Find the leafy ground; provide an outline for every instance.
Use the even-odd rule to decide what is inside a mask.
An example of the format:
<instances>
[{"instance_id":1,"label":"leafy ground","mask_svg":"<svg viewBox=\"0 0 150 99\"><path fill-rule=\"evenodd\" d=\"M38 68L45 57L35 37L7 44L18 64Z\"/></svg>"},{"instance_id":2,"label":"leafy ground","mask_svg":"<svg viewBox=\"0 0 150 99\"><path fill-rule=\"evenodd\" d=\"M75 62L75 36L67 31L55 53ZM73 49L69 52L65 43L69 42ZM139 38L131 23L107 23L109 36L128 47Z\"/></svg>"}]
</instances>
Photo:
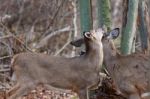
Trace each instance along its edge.
<instances>
[{"instance_id":1,"label":"leafy ground","mask_svg":"<svg viewBox=\"0 0 150 99\"><path fill-rule=\"evenodd\" d=\"M59 91L48 90L45 88L41 86L39 86L34 90L32 90L32 91L28 93L28 95L22 97L21 99L78 99L78 98L77 94L76 94L72 92L68 93L64 93ZM106 79L102 82L102 86L97 89L98 90L91 91L92 94L90 99L126 99L123 96L119 95L116 94L116 90L113 84L112 80L107 78L108 79ZM3 91L1 91L0 94L0 99L5 99L4 96L5 96L5 92Z\"/></svg>"}]
</instances>

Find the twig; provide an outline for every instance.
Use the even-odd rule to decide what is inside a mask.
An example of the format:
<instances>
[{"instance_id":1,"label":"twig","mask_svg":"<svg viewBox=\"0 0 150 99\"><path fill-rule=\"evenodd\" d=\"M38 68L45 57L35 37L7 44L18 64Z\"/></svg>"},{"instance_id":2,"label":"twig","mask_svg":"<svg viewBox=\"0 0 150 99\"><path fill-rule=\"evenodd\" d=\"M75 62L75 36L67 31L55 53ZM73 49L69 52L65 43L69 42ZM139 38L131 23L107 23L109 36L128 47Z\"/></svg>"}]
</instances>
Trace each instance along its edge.
<instances>
[{"instance_id":1,"label":"twig","mask_svg":"<svg viewBox=\"0 0 150 99\"><path fill-rule=\"evenodd\" d=\"M65 0L63 1L62 1L60 5L57 9L53 17L51 22L50 23L48 27L48 31L49 31L49 27L53 24L61 8L64 4L66 0Z\"/></svg>"},{"instance_id":2,"label":"twig","mask_svg":"<svg viewBox=\"0 0 150 99\"><path fill-rule=\"evenodd\" d=\"M23 45L28 51L33 52L27 45L26 47L26 44L15 36L14 34L13 37Z\"/></svg>"},{"instance_id":3,"label":"twig","mask_svg":"<svg viewBox=\"0 0 150 99\"><path fill-rule=\"evenodd\" d=\"M13 55L13 52L10 46L8 46L10 45L6 43L2 41L3 42L0 42L1 43L8 47L9 51L9 54L12 55Z\"/></svg>"},{"instance_id":4,"label":"twig","mask_svg":"<svg viewBox=\"0 0 150 99\"><path fill-rule=\"evenodd\" d=\"M4 83L0 82L0 84L1 86L6 87L6 85Z\"/></svg>"},{"instance_id":5,"label":"twig","mask_svg":"<svg viewBox=\"0 0 150 99\"><path fill-rule=\"evenodd\" d=\"M70 43L71 38L72 34L71 32L69 35L69 37L67 41L62 48L55 53L55 56L61 53Z\"/></svg>"},{"instance_id":6,"label":"twig","mask_svg":"<svg viewBox=\"0 0 150 99\"><path fill-rule=\"evenodd\" d=\"M67 31L71 31L72 29L71 30L70 26L68 26L64 28L57 31L55 31L48 35L40 41L38 45L37 44L36 48L40 48L47 44L47 41L52 37L56 35L58 35L64 32L68 33L67 32Z\"/></svg>"},{"instance_id":7,"label":"twig","mask_svg":"<svg viewBox=\"0 0 150 99\"><path fill-rule=\"evenodd\" d=\"M20 24L23 17L23 14L22 14L24 10L25 2L23 0L23 3L19 11L20 15L19 19L18 20L16 28L16 32L18 33L18 29Z\"/></svg>"},{"instance_id":8,"label":"twig","mask_svg":"<svg viewBox=\"0 0 150 99\"><path fill-rule=\"evenodd\" d=\"M4 76L3 77L8 79L11 80L11 77L5 74L1 73L0 72L0 76ZM5 72L5 71L4 70L4 72Z\"/></svg>"},{"instance_id":9,"label":"twig","mask_svg":"<svg viewBox=\"0 0 150 99\"><path fill-rule=\"evenodd\" d=\"M10 71L10 68L6 69L0 69L0 72L6 72Z\"/></svg>"},{"instance_id":10,"label":"twig","mask_svg":"<svg viewBox=\"0 0 150 99\"><path fill-rule=\"evenodd\" d=\"M68 42L64 44L64 45L61 49L56 52L54 56L56 56L62 52L70 43L70 41L66 41Z\"/></svg>"},{"instance_id":11,"label":"twig","mask_svg":"<svg viewBox=\"0 0 150 99\"><path fill-rule=\"evenodd\" d=\"M12 37L12 35L8 35L0 37L0 41L2 39L6 39Z\"/></svg>"},{"instance_id":12,"label":"twig","mask_svg":"<svg viewBox=\"0 0 150 99\"><path fill-rule=\"evenodd\" d=\"M3 56L5 57L0 57L0 60L8 58L12 58L14 56Z\"/></svg>"},{"instance_id":13,"label":"twig","mask_svg":"<svg viewBox=\"0 0 150 99\"><path fill-rule=\"evenodd\" d=\"M2 64L1 66L0 64L0 67L9 68L11 66L9 65Z\"/></svg>"},{"instance_id":14,"label":"twig","mask_svg":"<svg viewBox=\"0 0 150 99\"><path fill-rule=\"evenodd\" d=\"M19 39L12 33L10 31L7 27L2 24L1 25L7 30L8 34L8 35L12 35L12 37L13 37L23 45L28 51L33 52L30 48L26 46L24 42Z\"/></svg>"}]
</instances>

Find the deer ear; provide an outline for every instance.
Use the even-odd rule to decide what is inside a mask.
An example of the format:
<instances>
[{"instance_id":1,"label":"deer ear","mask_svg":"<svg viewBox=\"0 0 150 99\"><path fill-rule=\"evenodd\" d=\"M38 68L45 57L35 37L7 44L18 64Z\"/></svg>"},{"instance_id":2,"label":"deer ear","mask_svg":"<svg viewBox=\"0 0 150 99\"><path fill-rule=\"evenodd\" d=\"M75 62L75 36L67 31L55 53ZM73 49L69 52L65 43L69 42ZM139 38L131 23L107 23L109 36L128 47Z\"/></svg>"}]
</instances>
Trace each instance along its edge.
<instances>
[{"instance_id":1,"label":"deer ear","mask_svg":"<svg viewBox=\"0 0 150 99\"><path fill-rule=\"evenodd\" d=\"M89 32L85 32L84 35L84 37L90 39L91 37L91 33Z\"/></svg>"},{"instance_id":2,"label":"deer ear","mask_svg":"<svg viewBox=\"0 0 150 99\"><path fill-rule=\"evenodd\" d=\"M119 28L117 28L113 29L113 30L109 32L108 38L115 39L119 36L120 30Z\"/></svg>"},{"instance_id":3,"label":"deer ear","mask_svg":"<svg viewBox=\"0 0 150 99\"><path fill-rule=\"evenodd\" d=\"M84 40L84 38L79 38L79 39L71 41L70 44L76 47L81 47L81 45L85 43Z\"/></svg>"}]
</instances>

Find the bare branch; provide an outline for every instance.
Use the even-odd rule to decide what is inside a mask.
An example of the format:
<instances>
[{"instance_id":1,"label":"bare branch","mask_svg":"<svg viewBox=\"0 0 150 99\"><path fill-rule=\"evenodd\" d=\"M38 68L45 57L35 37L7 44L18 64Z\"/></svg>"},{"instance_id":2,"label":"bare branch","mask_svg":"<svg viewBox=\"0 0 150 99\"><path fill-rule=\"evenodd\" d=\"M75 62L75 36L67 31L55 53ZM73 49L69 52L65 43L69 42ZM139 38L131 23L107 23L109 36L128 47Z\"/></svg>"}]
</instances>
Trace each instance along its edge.
<instances>
[{"instance_id":1,"label":"bare branch","mask_svg":"<svg viewBox=\"0 0 150 99\"><path fill-rule=\"evenodd\" d=\"M40 48L46 45L49 39L54 36L57 35L59 35L64 32L69 33L66 31L70 31L73 30L69 27L71 26L68 26L64 28L53 32L48 35L40 41L38 45L37 44L36 48Z\"/></svg>"},{"instance_id":2,"label":"bare branch","mask_svg":"<svg viewBox=\"0 0 150 99\"><path fill-rule=\"evenodd\" d=\"M2 72L6 72L10 71L10 68L6 69L0 69L0 74Z\"/></svg>"},{"instance_id":3,"label":"bare branch","mask_svg":"<svg viewBox=\"0 0 150 99\"><path fill-rule=\"evenodd\" d=\"M12 37L12 35L8 35L0 37L0 41L2 39L6 39Z\"/></svg>"},{"instance_id":4,"label":"bare branch","mask_svg":"<svg viewBox=\"0 0 150 99\"><path fill-rule=\"evenodd\" d=\"M28 51L33 52L27 45L26 47L26 44L22 41L19 39L12 33L11 32L7 27L2 24L1 24L6 30L8 34L8 35L12 35L13 39L14 38L24 46Z\"/></svg>"},{"instance_id":5,"label":"bare branch","mask_svg":"<svg viewBox=\"0 0 150 99\"><path fill-rule=\"evenodd\" d=\"M5 57L0 57L0 60L8 58L12 58L12 56L3 56Z\"/></svg>"}]
</instances>

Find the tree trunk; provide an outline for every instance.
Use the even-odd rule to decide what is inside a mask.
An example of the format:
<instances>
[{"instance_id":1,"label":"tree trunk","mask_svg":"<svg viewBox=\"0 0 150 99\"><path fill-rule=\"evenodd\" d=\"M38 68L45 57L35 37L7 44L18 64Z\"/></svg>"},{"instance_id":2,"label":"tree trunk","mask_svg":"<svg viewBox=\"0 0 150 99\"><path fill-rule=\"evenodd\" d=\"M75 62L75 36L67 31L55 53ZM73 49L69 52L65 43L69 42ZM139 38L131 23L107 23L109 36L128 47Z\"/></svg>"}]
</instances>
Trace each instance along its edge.
<instances>
[{"instance_id":1,"label":"tree trunk","mask_svg":"<svg viewBox=\"0 0 150 99\"><path fill-rule=\"evenodd\" d=\"M138 4L139 0L124 0L124 3L122 3L126 5L124 6L125 8L124 10L126 11L122 13L124 14L123 17L124 15L123 20L124 21L123 24L122 34L121 43L121 50L122 54L130 54L132 51L133 46L134 42L133 41L135 36L136 28L137 13L138 11Z\"/></svg>"},{"instance_id":2,"label":"tree trunk","mask_svg":"<svg viewBox=\"0 0 150 99\"><path fill-rule=\"evenodd\" d=\"M98 27L102 27L105 26L107 30L110 30L112 25L111 15L111 11L110 7L111 9L110 0L97 0L97 6L98 10L97 8L98 18ZM103 70L105 71L104 68L105 70L105 66L103 64L102 69Z\"/></svg>"},{"instance_id":3,"label":"tree trunk","mask_svg":"<svg viewBox=\"0 0 150 99\"><path fill-rule=\"evenodd\" d=\"M138 24L140 32L141 43L142 51L144 52L148 50L148 41L149 43L148 38L148 31L146 21L149 21L147 23L150 21L148 20L147 19L148 16L149 18L148 13L146 10L146 7L145 0L141 0L143 1L139 1L139 14L138 12L139 16L138 14L139 18L139 24Z\"/></svg>"},{"instance_id":4,"label":"tree trunk","mask_svg":"<svg viewBox=\"0 0 150 99\"><path fill-rule=\"evenodd\" d=\"M81 29L81 33L83 33L85 31L90 31L91 30L93 26L92 25L93 21L92 23L92 17L91 4L91 0L79 0L80 15L80 19Z\"/></svg>"},{"instance_id":5,"label":"tree trunk","mask_svg":"<svg viewBox=\"0 0 150 99\"><path fill-rule=\"evenodd\" d=\"M108 30L110 29L112 24L111 19L110 6L110 0L97 0L98 14L98 26L101 27L105 25L106 26Z\"/></svg>"}]
</instances>

